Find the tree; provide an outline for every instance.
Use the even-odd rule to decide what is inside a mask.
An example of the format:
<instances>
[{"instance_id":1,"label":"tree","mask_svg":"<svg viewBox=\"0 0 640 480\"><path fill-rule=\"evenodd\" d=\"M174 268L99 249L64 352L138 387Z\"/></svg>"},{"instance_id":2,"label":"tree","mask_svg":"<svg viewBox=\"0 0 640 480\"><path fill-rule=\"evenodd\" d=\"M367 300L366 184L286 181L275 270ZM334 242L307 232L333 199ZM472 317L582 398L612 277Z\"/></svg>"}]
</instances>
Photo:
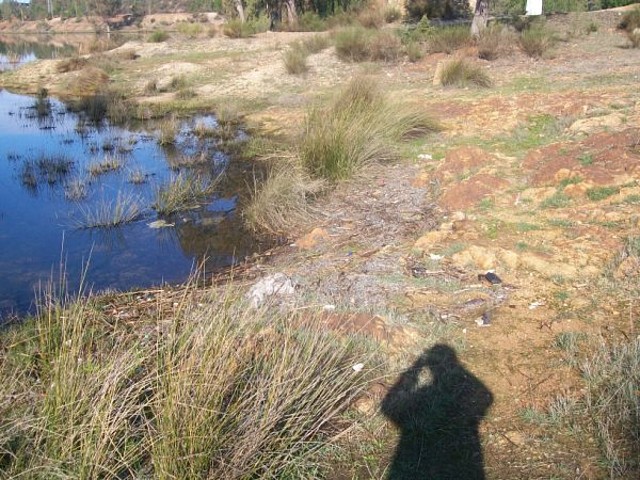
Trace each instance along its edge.
<instances>
[{"instance_id":1,"label":"tree","mask_svg":"<svg viewBox=\"0 0 640 480\"><path fill-rule=\"evenodd\" d=\"M489 0L477 0L475 8L474 15L471 27L471 34L475 37L479 36L482 31L486 28L489 11Z\"/></svg>"}]
</instances>

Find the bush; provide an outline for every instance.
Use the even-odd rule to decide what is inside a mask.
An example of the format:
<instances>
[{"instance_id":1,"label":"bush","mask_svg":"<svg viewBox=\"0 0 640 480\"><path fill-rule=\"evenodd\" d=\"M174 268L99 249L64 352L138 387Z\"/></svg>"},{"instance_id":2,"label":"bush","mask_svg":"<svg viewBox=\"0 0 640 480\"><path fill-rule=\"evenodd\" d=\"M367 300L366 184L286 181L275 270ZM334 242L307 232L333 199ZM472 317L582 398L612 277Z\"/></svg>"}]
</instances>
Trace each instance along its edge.
<instances>
[{"instance_id":1,"label":"bush","mask_svg":"<svg viewBox=\"0 0 640 480\"><path fill-rule=\"evenodd\" d=\"M149 42L154 43L160 43L165 41L169 38L169 34L166 31L162 30L155 30L149 35L148 40Z\"/></svg>"},{"instance_id":2,"label":"bush","mask_svg":"<svg viewBox=\"0 0 640 480\"><path fill-rule=\"evenodd\" d=\"M374 7L367 7L360 12L357 17L358 23L360 23L363 27L371 29L377 29L381 27L384 23L384 19L383 15L379 9Z\"/></svg>"},{"instance_id":3,"label":"bush","mask_svg":"<svg viewBox=\"0 0 640 480\"><path fill-rule=\"evenodd\" d=\"M369 56L372 60L378 60L388 62L394 62L399 58L402 52L402 45L400 40L396 34L388 30L384 30L377 33L371 37L368 44Z\"/></svg>"},{"instance_id":4,"label":"bush","mask_svg":"<svg viewBox=\"0 0 640 480\"><path fill-rule=\"evenodd\" d=\"M308 53L313 54L317 53L327 48L330 44L330 39L324 34L316 34L303 40L302 45L303 47Z\"/></svg>"},{"instance_id":5,"label":"bush","mask_svg":"<svg viewBox=\"0 0 640 480\"><path fill-rule=\"evenodd\" d=\"M366 60L369 56L368 42L371 35L367 30L360 26L348 27L337 32L335 38L335 47L337 56L343 60L351 62L358 62Z\"/></svg>"},{"instance_id":6,"label":"bush","mask_svg":"<svg viewBox=\"0 0 640 480\"><path fill-rule=\"evenodd\" d=\"M282 55L283 62L287 73L298 75L308 71L307 59L308 53L300 42L297 42L292 44L286 49Z\"/></svg>"},{"instance_id":7,"label":"bush","mask_svg":"<svg viewBox=\"0 0 640 480\"><path fill-rule=\"evenodd\" d=\"M153 207L160 215L169 215L181 211L193 209L199 207L210 198L218 184L220 179L219 177L213 180L206 177L189 173L189 174L180 174L158 189L156 193L156 200Z\"/></svg>"},{"instance_id":8,"label":"bush","mask_svg":"<svg viewBox=\"0 0 640 480\"><path fill-rule=\"evenodd\" d=\"M544 25L536 25L527 29L526 29L520 34L519 43L521 49L530 57L539 58L546 54L554 45L556 40L553 32Z\"/></svg>"},{"instance_id":9,"label":"bush","mask_svg":"<svg viewBox=\"0 0 640 480\"><path fill-rule=\"evenodd\" d=\"M424 51L423 47L420 43L416 42L410 42L405 45L405 51L410 62L414 63L420 60L424 57Z\"/></svg>"},{"instance_id":10,"label":"bush","mask_svg":"<svg viewBox=\"0 0 640 480\"><path fill-rule=\"evenodd\" d=\"M443 66L441 77L441 83L445 86L457 86L461 87L468 86L489 87L492 83L490 77L478 66L473 65L467 62L463 59L457 59L449 62Z\"/></svg>"},{"instance_id":11,"label":"bush","mask_svg":"<svg viewBox=\"0 0 640 480\"><path fill-rule=\"evenodd\" d=\"M500 25L494 24L484 29L480 34L477 40L478 52L478 57L487 60L494 60L510 50L513 42L512 36Z\"/></svg>"},{"instance_id":12,"label":"bush","mask_svg":"<svg viewBox=\"0 0 640 480\"><path fill-rule=\"evenodd\" d=\"M402 15L402 13L398 7L392 6L390 6L385 9L384 14L384 21L387 23L392 23L397 21L401 19Z\"/></svg>"},{"instance_id":13,"label":"bush","mask_svg":"<svg viewBox=\"0 0 640 480\"><path fill-rule=\"evenodd\" d=\"M232 19L225 22L223 28L223 34L230 38L245 38L250 36L255 33L252 28L251 24L248 22L243 22L239 19Z\"/></svg>"},{"instance_id":14,"label":"bush","mask_svg":"<svg viewBox=\"0 0 640 480\"><path fill-rule=\"evenodd\" d=\"M316 106L308 112L305 122L305 127L299 150L299 155L303 165L313 177L337 180L348 178L368 163L393 159L397 155L394 145L405 138L416 135L422 135L439 129L439 125L425 112L412 106L389 102L371 78L354 78L327 106Z\"/></svg>"},{"instance_id":15,"label":"bush","mask_svg":"<svg viewBox=\"0 0 640 480\"><path fill-rule=\"evenodd\" d=\"M308 11L300 15L298 19L298 24L296 30L300 31L317 32L326 30L326 22L316 13Z\"/></svg>"},{"instance_id":16,"label":"bush","mask_svg":"<svg viewBox=\"0 0 640 480\"><path fill-rule=\"evenodd\" d=\"M640 6L638 6L633 9L625 13L618 26L618 28L624 30L628 32L633 32L635 29L640 28Z\"/></svg>"},{"instance_id":17,"label":"bush","mask_svg":"<svg viewBox=\"0 0 640 480\"><path fill-rule=\"evenodd\" d=\"M190 38L195 38L199 36L204 30L203 26L199 23L179 22L176 26L177 31L181 34L186 36Z\"/></svg>"},{"instance_id":18,"label":"bush","mask_svg":"<svg viewBox=\"0 0 640 480\"><path fill-rule=\"evenodd\" d=\"M465 0L408 0L406 3L406 9L408 18L413 21L418 21L425 16L428 18L441 18L450 20L457 18L463 18L469 16L470 12L469 5Z\"/></svg>"},{"instance_id":19,"label":"bush","mask_svg":"<svg viewBox=\"0 0 640 480\"><path fill-rule=\"evenodd\" d=\"M470 45L472 40L469 27L465 25L459 25L461 26L445 27L433 29L429 42L429 50L433 53L443 52L449 54L460 48Z\"/></svg>"}]
</instances>

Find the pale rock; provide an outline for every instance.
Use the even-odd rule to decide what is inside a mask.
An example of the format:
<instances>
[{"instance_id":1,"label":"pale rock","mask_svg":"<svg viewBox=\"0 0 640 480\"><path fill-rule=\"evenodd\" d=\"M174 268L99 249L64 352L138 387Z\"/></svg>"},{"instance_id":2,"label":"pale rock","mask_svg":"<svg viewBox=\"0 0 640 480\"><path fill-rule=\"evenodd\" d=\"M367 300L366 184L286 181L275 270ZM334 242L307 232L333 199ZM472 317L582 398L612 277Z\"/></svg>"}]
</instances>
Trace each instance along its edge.
<instances>
[{"instance_id":1,"label":"pale rock","mask_svg":"<svg viewBox=\"0 0 640 480\"><path fill-rule=\"evenodd\" d=\"M280 272L263 278L253 285L246 295L246 297L250 300L252 307L257 308L265 302L267 298L276 295L281 296L285 296L293 294L295 290L291 279L283 273Z\"/></svg>"},{"instance_id":2,"label":"pale rock","mask_svg":"<svg viewBox=\"0 0 640 480\"><path fill-rule=\"evenodd\" d=\"M586 191L588 190L588 186L583 183L578 184L570 184L565 187L563 191L567 196L574 199L581 198L586 196Z\"/></svg>"},{"instance_id":3,"label":"pale rock","mask_svg":"<svg viewBox=\"0 0 640 480\"><path fill-rule=\"evenodd\" d=\"M458 222L466 220L467 216L463 211L455 211L451 216L451 220L454 222Z\"/></svg>"},{"instance_id":4,"label":"pale rock","mask_svg":"<svg viewBox=\"0 0 640 480\"><path fill-rule=\"evenodd\" d=\"M554 180L557 182L561 182L563 180L571 178L573 176L571 170L570 170L566 168L561 168L556 172L554 176Z\"/></svg>"},{"instance_id":5,"label":"pale rock","mask_svg":"<svg viewBox=\"0 0 640 480\"><path fill-rule=\"evenodd\" d=\"M571 125L568 130L572 133L577 134L587 134L602 130L619 128L625 122L625 117L617 112L608 115L582 119L578 120Z\"/></svg>"},{"instance_id":6,"label":"pale rock","mask_svg":"<svg viewBox=\"0 0 640 480\"><path fill-rule=\"evenodd\" d=\"M517 253L510 250L500 249L497 254L499 261L508 267L509 269L514 270L518 268L519 262L519 256Z\"/></svg>"}]
</instances>

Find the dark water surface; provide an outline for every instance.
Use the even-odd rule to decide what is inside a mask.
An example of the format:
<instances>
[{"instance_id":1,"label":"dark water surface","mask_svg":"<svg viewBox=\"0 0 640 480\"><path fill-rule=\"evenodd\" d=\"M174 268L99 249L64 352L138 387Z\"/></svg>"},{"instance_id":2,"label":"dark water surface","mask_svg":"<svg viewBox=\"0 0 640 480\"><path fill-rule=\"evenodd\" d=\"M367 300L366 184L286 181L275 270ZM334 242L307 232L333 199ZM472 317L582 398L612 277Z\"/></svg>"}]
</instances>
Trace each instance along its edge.
<instances>
[{"instance_id":1,"label":"dark water surface","mask_svg":"<svg viewBox=\"0 0 640 480\"><path fill-rule=\"evenodd\" d=\"M142 130L132 131L102 123L98 126L83 121L81 116L68 111L63 103L48 98L38 109L36 99L0 90L0 319L10 313L23 313L33 308L34 290L57 275L61 262L65 264L71 291L77 288L82 271L86 266L86 284L95 291L122 289L185 281L195 264L207 257L206 266L210 270L229 265L254 249L254 243L243 231L235 212L236 198L233 192L219 193L206 205L162 219L175 227L151 228L148 224L159 219L152 207L157 189L186 168L174 166L181 155L205 155L208 161L197 174L213 178L227 167L229 158L215 148L215 140L203 140L192 133L197 122L215 127L215 118L211 116L182 122L176 144L167 150L158 144L156 130L148 124ZM84 212L115 201L119 196L144 206L143 216L135 222L111 229L84 229L78 227ZM99 175L91 175L89 166L107 158L115 158L123 165L120 169ZM72 186L83 184L86 194L83 198L70 198ZM133 171L142 174L146 181L140 185L131 182ZM60 168L45 168L48 163L63 164Z\"/></svg>"}]
</instances>

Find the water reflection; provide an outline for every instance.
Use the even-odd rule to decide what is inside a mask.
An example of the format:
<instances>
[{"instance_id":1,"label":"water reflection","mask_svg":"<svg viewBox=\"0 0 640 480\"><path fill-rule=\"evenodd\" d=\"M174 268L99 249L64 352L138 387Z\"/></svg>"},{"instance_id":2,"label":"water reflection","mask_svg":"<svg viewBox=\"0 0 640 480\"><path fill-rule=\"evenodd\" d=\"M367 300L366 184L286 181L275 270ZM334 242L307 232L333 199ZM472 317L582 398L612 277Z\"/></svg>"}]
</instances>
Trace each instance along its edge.
<instances>
[{"instance_id":1,"label":"water reflection","mask_svg":"<svg viewBox=\"0 0 640 480\"><path fill-rule=\"evenodd\" d=\"M178 174L195 174L212 180L230 165L230 157L217 150L215 137L194 134L194 124L202 124L213 130L217 128L214 116L207 116L182 123L171 147L161 147L157 142L157 126L149 122L136 131L111 125L103 120L97 124L84 121L81 115L71 112L61 103L44 95L33 99L0 90L0 301L0 320L3 311L25 311L31 303L34 289L51 276L52 266L57 265L63 248L72 291L81 277L83 262L91 257L87 272L87 281L93 290L134 288L165 282L179 282L186 279L194 265L206 258L206 269L211 270L229 265L257 248L236 214L237 197L228 184L221 187L224 191L199 207L171 215L162 220L173 227L150 228L158 217L153 207L157 191ZM119 200L124 208L138 202L142 213L137 221L112 229L78 229L106 209L111 215Z\"/></svg>"}]
</instances>

